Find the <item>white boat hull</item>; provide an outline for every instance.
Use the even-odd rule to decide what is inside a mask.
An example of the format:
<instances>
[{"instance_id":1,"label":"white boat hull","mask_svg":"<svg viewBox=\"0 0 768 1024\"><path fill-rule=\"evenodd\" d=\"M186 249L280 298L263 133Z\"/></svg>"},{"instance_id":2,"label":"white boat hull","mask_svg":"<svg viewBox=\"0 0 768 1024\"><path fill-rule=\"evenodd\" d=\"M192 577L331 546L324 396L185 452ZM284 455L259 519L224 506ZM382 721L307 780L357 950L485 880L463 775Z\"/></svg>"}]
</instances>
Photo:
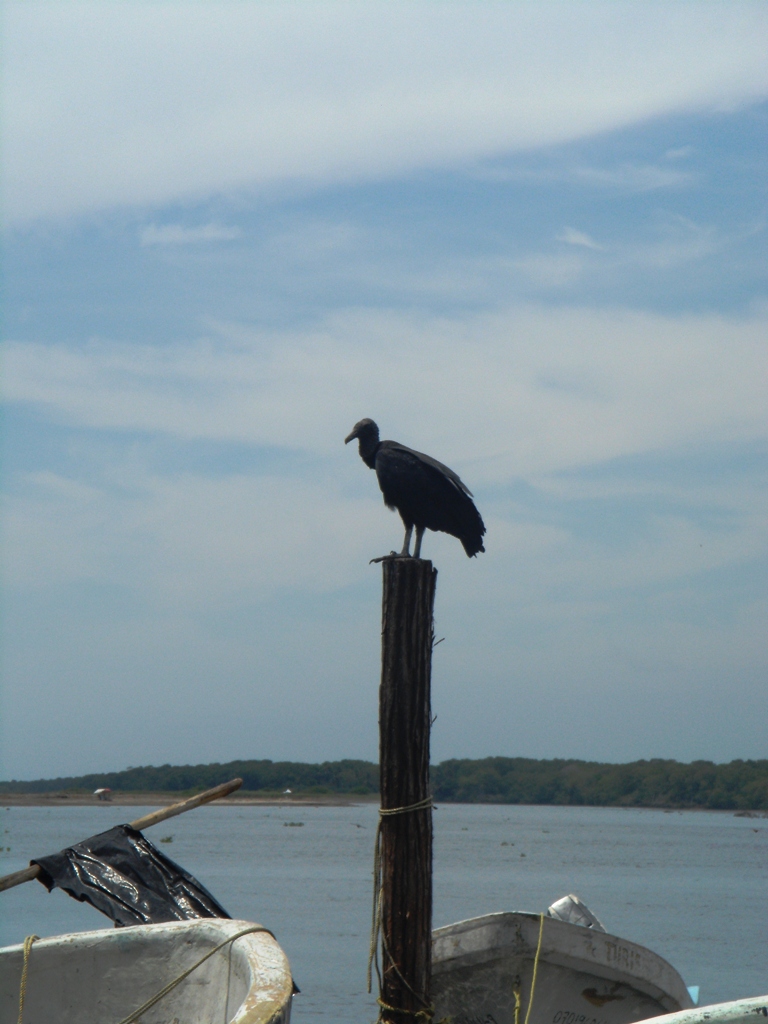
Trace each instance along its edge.
<instances>
[{"instance_id":1,"label":"white boat hull","mask_svg":"<svg viewBox=\"0 0 768 1024\"><path fill-rule=\"evenodd\" d=\"M665 960L643 947L604 932L545 917L529 1024L626 1024L693 1006L682 977ZM432 996L436 1009L435 1020L450 1017L453 1024L515 1024L516 992L520 1000L518 1022L525 1022L530 1001L540 922L539 915L522 913L497 913L437 929L433 934Z\"/></svg>"},{"instance_id":2,"label":"white boat hull","mask_svg":"<svg viewBox=\"0 0 768 1024\"><path fill-rule=\"evenodd\" d=\"M755 1024L768 1018L768 995L750 998L699 1007L654 1018L654 1024Z\"/></svg>"},{"instance_id":3,"label":"white boat hull","mask_svg":"<svg viewBox=\"0 0 768 1024\"><path fill-rule=\"evenodd\" d=\"M227 938L251 926L249 922L219 919L206 919L77 933L40 939L31 946L24 1000L24 1024L117 1024ZM293 985L289 963L277 941L265 930L244 935L214 954L185 980L141 1017L141 1024L210 1024L214 1021L232 1024L289 1024ZM0 1024L17 1024L24 946L18 945L0 949Z\"/></svg>"}]
</instances>

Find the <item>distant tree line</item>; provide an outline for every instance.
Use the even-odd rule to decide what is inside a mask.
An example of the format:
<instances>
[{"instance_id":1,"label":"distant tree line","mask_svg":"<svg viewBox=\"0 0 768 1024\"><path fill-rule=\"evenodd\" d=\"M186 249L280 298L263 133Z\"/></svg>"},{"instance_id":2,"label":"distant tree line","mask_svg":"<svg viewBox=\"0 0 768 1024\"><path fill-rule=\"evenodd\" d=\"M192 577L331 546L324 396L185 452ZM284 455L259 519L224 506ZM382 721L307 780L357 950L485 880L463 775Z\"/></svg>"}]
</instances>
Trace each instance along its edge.
<instances>
[{"instance_id":1,"label":"distant tree line","mask_svg":"<svg viewBox=\"0 0 768 1024\"><path fill-rule=\"evenodd\" d=\"M728 810L768 810L768 761L731 761L728 765L699 760L687 765L676 761L651 760L620 765L583 761L537 761L526 758L484 758L478 761L445 761L432 767L432 790L435 800L445 803L488 804L569 804L604 807L697 807ZM369 761L327 761L322 764L304 764L292 761L231 761L225 764L149 767L66 778L0 782L0 793L22 793L91 792L101 785L123 793L194 793L236 776L243 778L243 791L266 796L290 791L305 796L322 795L373 796L379 791L379 767Z\"/></svg>"},{"instance_id":2,"label":"distant tree line","mask_svg":"<svg viewBox=\"0 0 768 1024\"><path fill-rule=\"evenodd\" d=\"M700 760L689 764L657 759L621 764L605 764L572 760L540 760L494 757L480 760L452 760L443 762L433 770L433 791L436 799L448 802L658 807L723 809L768 809L768 760L752 761L736 760L724 765Z\"/></svg>"},{"instance_id":3,"label":"distant tree line","mask_svg":"<svg viewBox=\"0 0 768 1024\"><path fill-rule=\"evenodd\" d=\"M768 760L736 760L724 765L702 760L688 764L658 759L621 764L608 764L580 761L493 757L479 760L449 760L432 767L432 788L436 802L534 804L768 810ZM185 794L206 789L234 777L243 777L243 792L264 795L280 794L289 789L296 795L375 795L378 791L378 765L366 761L346 760L316 764L249 760L190 766L137 767L118 772L43 780L0 782L0 793L90 792L101 786L124 792L167 792Z\"/></svg>"},{"instance_id":4,"label":"distant tree line","mask_svg":"<svg viewBox=\"0 0 768 1024\"><path fill-rule=\"evenodd\" d=\"M132 792L160 792L187 793L207 789L237 776L243 779L243 791L274 794L288 789L302 793L366 795L378 792L378 766L366 761L346 760L317 764L249 760L188 766L133 767L123 771L27 782L13 781L0 783L0 792L35 793L66 791L92 791L99 787L110 787L113 791Z\"/></svg>"}]
</instances>

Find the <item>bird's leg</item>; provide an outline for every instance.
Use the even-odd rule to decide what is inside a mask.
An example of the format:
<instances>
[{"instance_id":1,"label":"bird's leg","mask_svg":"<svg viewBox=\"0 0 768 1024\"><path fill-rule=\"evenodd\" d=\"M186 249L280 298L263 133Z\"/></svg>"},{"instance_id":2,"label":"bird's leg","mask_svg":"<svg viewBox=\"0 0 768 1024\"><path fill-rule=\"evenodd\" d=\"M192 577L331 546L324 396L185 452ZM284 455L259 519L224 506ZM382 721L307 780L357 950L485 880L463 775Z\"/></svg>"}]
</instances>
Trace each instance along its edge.
<instances>
[{"instance_id":1,"label":"bird's leg","mask_svg":"<svg viewBox=\"0 0 768 1024\"><path fill-rule=\"evenodd\" d=\"M414 550L413 557L416 559L420 558L420 553L423 536L425 531L425 527L421 526L416 528L416 537Z\"/></svg>"},{"instance_id":2,"label":"bird's leg","mask_svg":"<svg viewBox=\"0 0 768 1024\"><path fill-rule=\"evenodd\" d=\"M410 557L410 547L413 525L406 525L403 548L400 554L400 557Z\"/></svg>"},{"instance_id":3,"label":"bird's leg","mask_svg":"<svg viewBox=\"0 0 768 1024\"><path fill-rule=\"evenodd\" d=\"M379 563L386 560L405 558L410 558L410 545L413 528L412 524L406 527L403 549L400 553L391 550L389 555L371 559L369 564ZM418 543L420 547L420 538Z\"/></svg>"}]
</instances>

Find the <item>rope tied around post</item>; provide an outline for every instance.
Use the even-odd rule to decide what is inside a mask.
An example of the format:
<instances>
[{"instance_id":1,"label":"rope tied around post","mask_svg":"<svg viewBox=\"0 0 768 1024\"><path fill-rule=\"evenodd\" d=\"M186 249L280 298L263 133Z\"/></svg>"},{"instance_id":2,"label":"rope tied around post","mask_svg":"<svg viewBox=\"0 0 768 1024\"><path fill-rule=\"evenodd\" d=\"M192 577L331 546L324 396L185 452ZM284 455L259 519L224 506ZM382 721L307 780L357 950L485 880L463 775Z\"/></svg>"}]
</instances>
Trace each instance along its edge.
<instances>
[{"instance_id":1,"label":"rope tied around post","mask_svg":"<svg viewBox=\"0 0 768 1024\"><path fill-rule=\"evenodd\" d=\"M383 818L390 816L433 809L433 799L431 794L425 798L408 806L392 808L379 808L379 817L376 830L374 850L372 925L367 974L367 992L372 993L372 971L375 966L380 992L377 1002L380 1008L377 1024L382 1021L381 1010L413 1017L419 1020L431 1021L434 1014L434 1007L417 992L412 987L403 976L389 951L385 935L381 926L382 876L381 839ZM416 1011L399 1008L386 1004L381 997L382 977L377 955L379 939L392 967L401 981L422 1005L422 1009Z\"/></svg>"}]
</instances>

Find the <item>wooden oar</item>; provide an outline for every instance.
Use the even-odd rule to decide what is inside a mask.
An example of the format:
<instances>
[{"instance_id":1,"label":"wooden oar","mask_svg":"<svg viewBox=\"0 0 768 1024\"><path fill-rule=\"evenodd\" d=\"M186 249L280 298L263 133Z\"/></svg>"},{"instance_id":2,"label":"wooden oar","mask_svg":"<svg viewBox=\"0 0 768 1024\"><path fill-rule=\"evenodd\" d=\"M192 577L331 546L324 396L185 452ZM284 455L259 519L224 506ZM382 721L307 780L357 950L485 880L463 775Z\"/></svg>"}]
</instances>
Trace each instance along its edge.
<instances>
[{"instance_id":1,"label":"wooden oar","mask_svg":"<svg viewBox=\"0 0 768 1024\"><path fill-rule=\"evenodd\" d=\"M242 786L242 778L236 778L183 801L168 806L146 815L130 823L131 827L139 831L204 804L228 795ZM0 877L0 892L34 879L39 875L40 869L38 865L32 865L25 869Z\"/></svg>"}]
</instances>

